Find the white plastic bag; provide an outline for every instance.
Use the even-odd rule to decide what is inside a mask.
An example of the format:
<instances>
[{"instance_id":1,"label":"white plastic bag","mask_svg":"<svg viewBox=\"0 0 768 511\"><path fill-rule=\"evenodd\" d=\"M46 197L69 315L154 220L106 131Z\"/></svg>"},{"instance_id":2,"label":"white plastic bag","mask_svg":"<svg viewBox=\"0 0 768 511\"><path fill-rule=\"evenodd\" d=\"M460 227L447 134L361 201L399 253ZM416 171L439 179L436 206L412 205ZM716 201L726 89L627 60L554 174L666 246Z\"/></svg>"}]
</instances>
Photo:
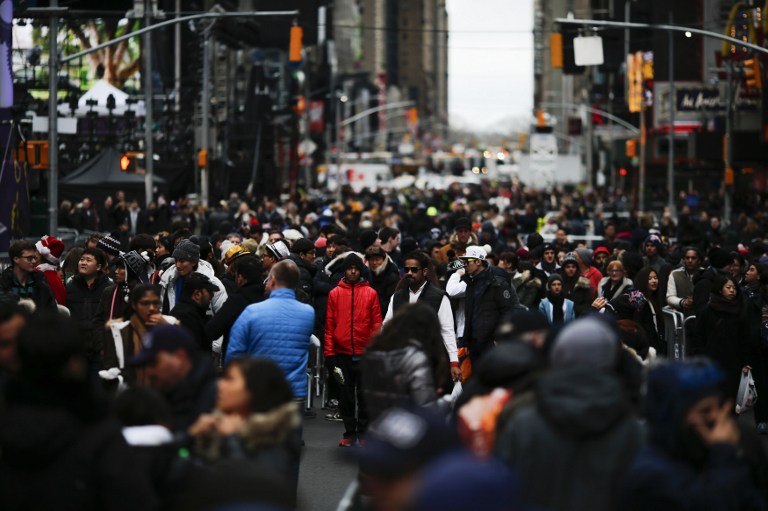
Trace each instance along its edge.
<instances>
[{"instance_id":1,"label":"white plastic bag","mask_svg":"<svg viewBox=\"0 0 768 511\"><path fill-rule=\"evenodd\" d=\"M750 369L746 373L742 372L738 392L736 397L735 412L739 414L753 408L757 400L758 396L756 389L754 380Z\"/></svg>"}]
</instances>

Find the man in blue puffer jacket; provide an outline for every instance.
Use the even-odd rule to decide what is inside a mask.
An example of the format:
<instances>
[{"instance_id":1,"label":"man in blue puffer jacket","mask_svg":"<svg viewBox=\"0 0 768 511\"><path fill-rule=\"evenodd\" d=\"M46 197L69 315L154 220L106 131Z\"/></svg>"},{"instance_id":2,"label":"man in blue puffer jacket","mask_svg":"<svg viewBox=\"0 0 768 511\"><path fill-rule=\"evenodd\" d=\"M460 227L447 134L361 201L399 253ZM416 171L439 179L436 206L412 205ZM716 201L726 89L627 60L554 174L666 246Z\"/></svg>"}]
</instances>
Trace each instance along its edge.
<instances>
[{"instance_id":1,"label":"man in blue puffer jacket","mask_svg":"<svg viewBox=\"0 0 768 511\"><path fill-rule=\"evenodd\" d=\"M270 271L266 286L267 300L248 306L233 325L225 358L227 363L237 357L248 356L269 358L281 368L292 388L294 399L301 400L307 397L306 371L310 340L314 325L314 311L312 307L297 300L295 290L299 280L299 269L293 261L286 259L275 264Z\"/></svg>"}]
</instances>

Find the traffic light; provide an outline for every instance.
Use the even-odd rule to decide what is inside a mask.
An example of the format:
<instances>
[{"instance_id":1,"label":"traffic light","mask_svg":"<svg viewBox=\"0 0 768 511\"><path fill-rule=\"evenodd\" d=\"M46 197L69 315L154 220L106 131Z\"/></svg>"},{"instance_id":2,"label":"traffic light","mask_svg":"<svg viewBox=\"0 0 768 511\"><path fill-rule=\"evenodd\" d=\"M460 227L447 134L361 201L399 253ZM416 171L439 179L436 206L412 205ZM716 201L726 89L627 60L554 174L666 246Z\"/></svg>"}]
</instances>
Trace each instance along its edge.
<instances>
[{"instance_id":1,"label":"traffic light","mask_svg":"<svg viewBox=\"0 0 768 511\"><path fill-rule=\"evenodd\" d=\"M292 26L290 30L289 57L289 62L292 64L299 64L302 60L302 45L303 31L301 27L297 26Z\"/></svg>"},{"instance_id":2,"label":"traffic light","mask_svg":"<svg viewBox=\"0 0 768 511\"><path fill-rule=\"evenodd\" d=\"M637 156L637 140L635 139L628 139L626 142L626 156L629 158L633 158Z\"/></svg>"},{"instance_id":3,"label":"traffic light","mask_svg":"<svg viewBox=\"0 0 768 511\"><path fill-rule=\"evenodd\" d=\"M747 87L760 90L762 89L762 80L760 63L756 57L753 57L744 61L744 72Z\"/></svg>"},{"instance_id":4,"label":"traffic light","mask_svg":"<svg viewBox=\"0 0 768 511\"><path fill-rule=\"evenodd\" d=\"M119 164L121 172L132 173L136 173L138 169L137 160L140 154L141 153L135 152L127 152L122 154L119 160Z\"/></svg>"},{"instance_id":5,"label":"traffic light","mask_svg":"<svg viewBox=\"0 0 768 511\"><path fill-rule=\"evenodd\" d=\"M621 177L625 177L629 174L628 173L627 169L622 167L622 168L619 169L619 174Z\"/></svg>"},{"instance_id":6,"label":"traffic light","mask_svg":"<svg viewBox=\"0 0 768 511\"><path fill-rule=\"evenodd\" d=\"M562 69L563 65L563 43L562 34L557 32L550 33L550 47L551 67L554 69Z\"/></svg>"}]
</instances>

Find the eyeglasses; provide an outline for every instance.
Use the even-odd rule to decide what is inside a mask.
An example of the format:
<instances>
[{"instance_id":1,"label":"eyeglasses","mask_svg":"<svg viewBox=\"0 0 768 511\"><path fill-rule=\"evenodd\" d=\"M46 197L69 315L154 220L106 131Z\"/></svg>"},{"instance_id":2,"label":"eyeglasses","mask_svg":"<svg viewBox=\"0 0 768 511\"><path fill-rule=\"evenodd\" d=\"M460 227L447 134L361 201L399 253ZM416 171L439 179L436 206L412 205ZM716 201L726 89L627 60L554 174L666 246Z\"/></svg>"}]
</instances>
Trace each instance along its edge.
<instances>
[{"instance_id":1,"label":"eyeglasses","mask_svg":"<svg viewBox=\"0 0 768 511\"><path fill-rule=\"evenodd\" d=\"M139 306L146 307L154 306L159 308L161 304L160 300L141 300L137 302Z\"/></svg>"},{"instance_id":2,"label":"eyeglasses","mask_svg":"<svg viewBox=\"0 0 768 511\"><path fill-rule=\"evenodd\" d=\"M476 263L477 261L477 259L471 258L467 258L465 259L464 259L466 263Z\"/></svg>"},{"instance_id":3,"label":"eyeglasses","mask_svg":"<svg viewBox=\"0 0 768 511\"><path fill-rule=\"evenodd\" d=\"M33 255L29 256L19 256L20 258L25 260L29 262L34 262L37 260L37 256Z\"/></svg>"},{"instance_id":4,"label":"eyeglasses","mask_svg":"<svg viewBox=\"0 0 768 511\"><path fill-rule=\"evenodd\" d=\"M417 273L421 271L421 268L417 267L404 267L405 274L406 273Z\"/></svg>"}]
</instances>

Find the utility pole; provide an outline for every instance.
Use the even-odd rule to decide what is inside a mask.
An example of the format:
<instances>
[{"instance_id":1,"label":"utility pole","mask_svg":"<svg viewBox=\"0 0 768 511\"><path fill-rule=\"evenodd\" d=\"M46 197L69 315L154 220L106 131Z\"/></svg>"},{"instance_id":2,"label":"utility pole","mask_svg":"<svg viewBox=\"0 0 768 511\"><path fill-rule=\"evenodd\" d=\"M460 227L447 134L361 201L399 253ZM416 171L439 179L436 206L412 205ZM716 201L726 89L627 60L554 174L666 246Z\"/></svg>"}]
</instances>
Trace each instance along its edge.
<instances>
[{"instance_id":1,"label":"utility pole","mask_svg":"<svg viewBox=\"0 0 768 511\"><path fill-rule=\"evenodd\" d=\"M668 142L669 146L668 157L667 177L668 209L671 215L675 216L674 164L675 152L674 146L675 130L675 120L676 98L674 82L674 32L668 32L669 46L669 61L668 65L669 73L669 125ZM669 13L669 22L671 26L673 22L673 12Z\"/></svg>"},{"instance_id":2,"label":"utility pole","mask_svg":"<svg viewBox=\"0 0 768 511\"><path fill-rule=\"evenodd\" d=\"M49 127L49 165L48 198L49 220L48 233L52 236L57 236L58 230L58 174L59 170L58 159L58 105L57 100L58 90L58 46L57 42L58 28L58 0L51 0L50 5L52 9L50 20L49 33L49 111L48 119Z\"/></svg>"},{"instance_id":3,"label":"utility pole","mask_svg":"<svg viewBox=\"0 0 768 511\"><path fill-rule=\"evenodd\" d=\"M204 29L203 58L203 67L201 107L201 114L202 118L201 129L201 151L204 151L206 155L204 165L195 165L199 170L199 182L197 179L195 184L199 183L200 196L199 194L200 203L207 208L209 201L209 175L208 168L210 160L209 156L209 128L210 106L210 72L211 60L210 56L211 52L210 48L211 32L214 26L210 25Z\"/></svg>"},{"instance_id":4,"label":"utility pole","mask_svg":"<svg viewBox=\"0 0 768 511\"><path fill-rule=\"evenodd\" d=\"M732 160L733 156L732 152L733 144L733 120L732 116L733 104L733 87L732 83L733 67L733 61L729 59L727 66L726 101L726 124L725 147L725 164L723 185L724 197L724 207L723 222L725 226L729 226L730 222L732 207L732 185L728 183L733 177Z\"/></svg>"},{"instance_id":5,"label":"utility pole","mask_svg":"<svg viewBox=\"0 0 768 511\"><path fill-rule=\"evenodd\" d=\"M144 150L145 172L145 208L147 208L153 199L154 175L153 168L154 170L153 127L153 98L152 75L152 57L151 32L148 30L144 35L144 76L145 102L145 145ZM149 28L152 22L152 0L145 0L145 28Z\"/></svg>"}]
</instances>

